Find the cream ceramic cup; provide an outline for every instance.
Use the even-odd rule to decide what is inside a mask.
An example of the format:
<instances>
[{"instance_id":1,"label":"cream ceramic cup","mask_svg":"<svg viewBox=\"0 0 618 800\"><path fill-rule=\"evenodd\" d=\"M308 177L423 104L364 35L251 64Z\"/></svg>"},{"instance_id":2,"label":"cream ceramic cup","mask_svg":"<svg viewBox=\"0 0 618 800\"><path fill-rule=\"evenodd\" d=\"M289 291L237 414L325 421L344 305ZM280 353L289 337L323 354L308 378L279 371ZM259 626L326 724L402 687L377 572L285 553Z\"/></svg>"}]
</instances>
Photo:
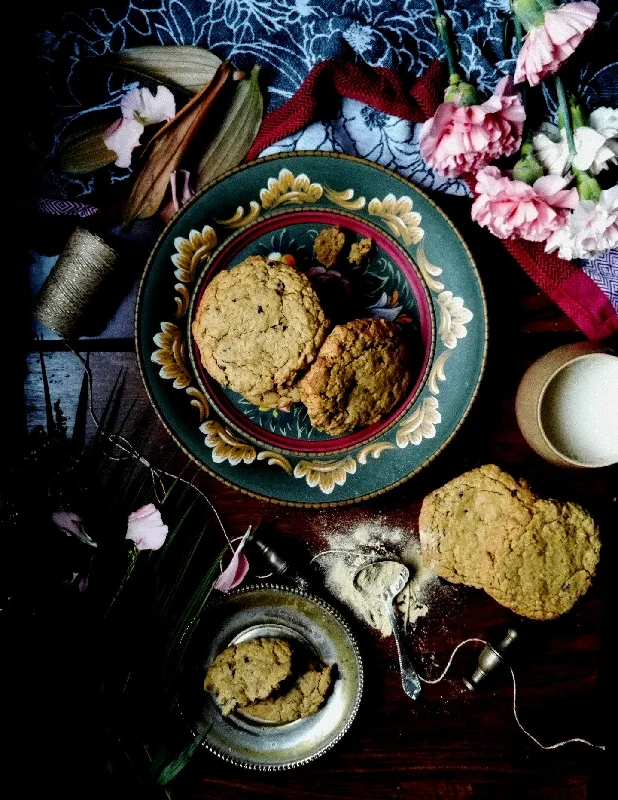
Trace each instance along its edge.
<instances>
[{"instance_id":1,"label":"cream ceramic cup","mask_svg":"<svg viewBox=\"0 0 618 800\"><path fill-rule=\"evenodd\" d=\"M583 342L556 348L533 363L523 376L516 395L515 408L519 427L528 444L544 459L559 466L589 468L609 466L618 463L618 356L599 343Z\"/></svg>"}]
</instances>

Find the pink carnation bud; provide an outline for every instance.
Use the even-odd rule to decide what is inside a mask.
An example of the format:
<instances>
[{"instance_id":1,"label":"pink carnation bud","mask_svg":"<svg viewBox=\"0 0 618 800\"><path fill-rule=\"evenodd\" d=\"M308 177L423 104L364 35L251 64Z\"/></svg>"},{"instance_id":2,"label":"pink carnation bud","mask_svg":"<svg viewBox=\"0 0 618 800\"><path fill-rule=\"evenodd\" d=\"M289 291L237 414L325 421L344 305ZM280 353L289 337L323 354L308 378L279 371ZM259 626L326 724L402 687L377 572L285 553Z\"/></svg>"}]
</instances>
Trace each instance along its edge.
<instances>
[{"instance_id":1,"label":"pink carnation bud","mask_svg":"<svg viewBox=\"0 0 618 800\"><path fill-rule=\"evenodd\" d=\"M453 102L441 103L433 117L423 124L420 136L420 148L422 156L437 174L450 177L457 177L466 173L476 171L497 157L512 155L520 148L525 112L519 94L513 90L512 80L506 76L498 84L491 98L479 105L457 107Z\"/></svg>"},{"instance_id":2,"label":"pink carnation bud","mask_svg":"<svg viewBox=\"0 0 618 800\"><path fill-rule=\"evenodd\" d=\"M168 526L163 523L161 515L158 509L152 504L147 504L129 515L126 539L133 541L138 550L157 550L163 546L168 532Z\"/></svg>"},{"instance_id":3,"label":"pink carnation bud","mask_svg":"<svg viewBox=\"0 0 618 800\"><path fill-rule=\"evenodd\" d=\"M487 167L478 173L475 191L477 195L471 210L472 219L483 227L487 227L494 235L501 239L516 238L537 242L544 241L554 232L565 224L569 210L575 207L578 202L577 189L565 189L568 181L562 177L549 175L540 178L530 185L518 180L513 180L502 174L497 167Z\"/></svg>"},{"instance_id":4,"label":"pink carnation bud","mask_svg":"<svg viewBox=\"0 0 618 800\"><path fill-rule=\"evenodd\" d=\"M555 74L561 65L577 48L585 35L595 24L599 9L595 3L586 0L582 2L572 2L544 12L542 24L530 29L524 38L522 46L517 58L514 79L515 83L526 81L533 86L537 85L544 77Z\"/></svg>"},{"instance_id":5,"label":"pink carnation bud","mask_svg":"<svg viewBox=\"0 0 618 800\"><path fill-rule=\"evenodd\" d=\"M72 536L89 545L96 547L97 543L89 536L85 529L83 521L79 515L69 511L52 512L52 521L59 531L68 536Z\"/></svg>"}]
</instances>

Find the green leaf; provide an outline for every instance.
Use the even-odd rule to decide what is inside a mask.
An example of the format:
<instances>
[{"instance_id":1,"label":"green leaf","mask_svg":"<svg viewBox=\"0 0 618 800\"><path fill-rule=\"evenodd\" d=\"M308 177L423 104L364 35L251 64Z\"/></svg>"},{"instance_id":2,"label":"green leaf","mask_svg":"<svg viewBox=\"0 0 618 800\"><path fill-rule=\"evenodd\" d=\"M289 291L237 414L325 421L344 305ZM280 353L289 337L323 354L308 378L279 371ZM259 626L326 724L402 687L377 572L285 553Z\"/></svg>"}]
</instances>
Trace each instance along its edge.
<instances>
[{"instance_id":1,"label":"green leaf","mask_svg":"<svg viewBox=\"0 0 618 800\"><path fill-rule=\"evenodd\" d=\"M197 621L208 601L215 579L216 570L230 545L226 544L211 565L208 571L198 586L180 619L175 631L170 649L170 653L178 647L179 651L179 662L181 661L190 641L196 626Z\"/></svg>"},{"instance_id":2,"label":"green leaf","mask_svg":"<svg viewBox=\"0 0 618 800\"><path fill-rule=\"evenodd\" d=\"M158 785L164 785L172 781L182 770L186 765L204 740L210 728L205 728L197 734L186 748L180 753L178 757L168 764L159 774L157 780Z\"/></svg>"},{"instance_id":3,"label":"green leaf","mask_svg":"<svg viewBox=\"0 0 618 800\"><path fill-rule=\"evenodd\" d=\"M60 169L67 174L79 175L91 173L112 163L116 160L117 154L106 146L103 137L110 124L106 124L76 131L68 135L60 145L59 154Z\"/></svg>"},{"instance_id":4,"label":"green leaf","mask_svg":"<svg viewBox=\"0 0 618 800\"><path fill-rule=\"evenodd\" d=\"M201 47L180 45L154 45L123 50L117 54L111 63L120 67L156 80L173 88L177 87L194 94L200 91L213 77L217 69L222 62L216 55Z\"/></svg>"},{"instance_id":5,"label":"green leaf","mask_svg":"<svg viewBox=\"0 0 618 800\"><path fill-rule=\"evenodd\" d=\"M250 78L237 83L230 105L214 138L201 158L197 171L197 188L204 186L222 174L238 165L244 158L255 139L261 124L263 113L263 99L259 84L259 66L252 69Z\"/></svg>"}]
</instances>

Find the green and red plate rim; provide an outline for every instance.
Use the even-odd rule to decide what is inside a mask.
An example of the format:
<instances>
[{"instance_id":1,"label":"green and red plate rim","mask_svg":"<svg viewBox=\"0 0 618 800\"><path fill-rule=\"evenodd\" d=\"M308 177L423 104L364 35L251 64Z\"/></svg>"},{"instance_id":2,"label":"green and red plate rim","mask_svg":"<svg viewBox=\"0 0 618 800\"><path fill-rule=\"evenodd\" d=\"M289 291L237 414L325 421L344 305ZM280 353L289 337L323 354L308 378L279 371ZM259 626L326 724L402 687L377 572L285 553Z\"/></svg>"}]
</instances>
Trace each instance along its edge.
<instances>
[{"instance_id":1,"label":"green and red plate rim","mask_svg":"<svg viewBox=\"0 0 618 800\"><path fill-rule=\"evenodd\" d=\"M135 337L138 366L147 395L160 421L181 450L202 469L228 486L250 496L277 504L296 507L313 508L334 507L355 504L382 494L406 482L439 455L459 430L467 417L478 392L486 364L488 335L487 322L487 306L483 288L474 259L462 236L447 216L426 193L400 175L385 167L362 158L341 153L317 151L295 151L288 153L281 153L256 159L226 172L205 186L185 203L168 223L152 248L139 283L135 312ZM248 487L229 479L199 457L174 429L172 424L161 407L149 380L145 363L150 360L152 334L142 343L141 319L144 293L159 251L180 219L208 192L231 177L266 163L283 162L280 167L293 166L289 163L301 158L330 158L344 161L351 165L358 164L384 174L423 199L442 219L452 231L467 256L468 266L475 280L483 315L482 351L478 355L478 368L467 404L447 436L425 459L408 472L375 490L337 499L327 499L316 490L315 501L308 502L273 496ZM425 370L421 388L425 384L427 371ZM236 233L232 230L226 240L232 237ZM399 414L393 424L402 418ZM388 233L381 227L382 232L388 237ZM149 352L145 352L147 341ZM407 402L404 411L409 409Z\"/></svg>"},{"instance_id":2,"label":"green and red plate rim","mask_svg":"<svg viewBox=\"0 0 618 800\"><path fill-rule=\"evenodd\" d=\"M194 374L201 389L226 423L255 444L284 454L328 456L348 452L361 445L369 443L392 428L405 414L421 392L428 376L435 347L435 316L429 290L425 281L408 254L388 233L347 211L294 209L265 214L258 223L243 228L226 239L216 250L196 282L187 317L187 343ZM362 236L371 236L378 247L389 255L406 279L420 311L420 331L424 346L422 366L405 400L400 404L383 420L359 431L325 440L306 440L305 445L295 438L296 446L286 443L284 437L266 432L261 436L256 430L259 426L236 412L231 403L218 391L215 381L208 375L201 362L196 343L190 332L191 324L203 293L209 280L232 259L257 234L277 229L278 223L297 222L313 222L325 225L343 225Z\"/></svg>"}]
</instances>

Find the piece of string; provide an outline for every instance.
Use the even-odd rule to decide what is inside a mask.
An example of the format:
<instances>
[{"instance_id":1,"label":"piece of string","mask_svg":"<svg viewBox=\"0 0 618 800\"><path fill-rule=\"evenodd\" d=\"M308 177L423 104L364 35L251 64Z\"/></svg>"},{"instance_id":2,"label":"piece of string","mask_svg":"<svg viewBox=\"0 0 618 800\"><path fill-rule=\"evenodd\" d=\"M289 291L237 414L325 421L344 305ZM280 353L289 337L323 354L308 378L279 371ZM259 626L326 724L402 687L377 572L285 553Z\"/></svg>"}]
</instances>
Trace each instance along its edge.
<instances>
[{"instance_id":1,"label":"piece of string","mask_svg":"<svg viewBox=\"0 0 618 800\"><path fill-rule=\"evenodd\" d=\"M572 738L549 745L544 745L529 732L524 727L519 719L516 706L517 702L517 685L514 671L511 665L507 664L511 674L513 686L513 713L516 723L523 733L542 749L547 750L552 750L571 743L580 743L601 750L605 750L606 746L595 744L582 738ZM488 647L488 642L479 638L469 638L456 645L445 667L438 677L434 679L427 679L419 675L420 680L427 684L436 684L442 681L445 677L452 664L454 658L459 649L465 645L471 643L478 643Z\"/></svg>"},{"instance_id":2,"label":"piece of string","mask_svg":"<svg viewBox=\"0 0 618 800\"><path fill-rule=\"evenodd\" d=\"M573 738L550 745L544 745L530 733L523 726L519 719L516 706L517 700L517 686L514 671L510 663L508 666L511 674L513 686L513 713L516 723L523 733L542 749L547 750L555 749L564 745L572 743L580 743L597 749L606 750L605 746L596 744L581 738ZM419 675L420 680L424 683L434 685L439 683L444 679L452 664L455 656L459 649L467 644L476 643L488 646L488 641L478 638L469 638L456 645L449 658L446 665L438 677L433 679L425 678ZM355 552L346 548L323 550L313 556L310 563L319 558L325 555L332 554L337 554L358 555Z\"/></svg>"},{"instance_id":3,"label":"piece of string","mask_svg":"<svg viewBox=\"0 0 618 800\"><path fill-rule=\"evenodd\" d=\"M123 458L132 458L136 459L149 470L153 483L153 488L158 501L162 502L157 494L156 487L158 482L161 489L165 494L165 488L162 477L167 477L184 484L196 492L205 500L219 525L226 541L231 549L232 543L221 518L216 508L208 496L192 483L181 476L155 466L136 450L126 438L118 434L108 435L102 427L95 412L93 402L93 380L92 371L89 365L67 340L62 337L64 342L68 348L79 360L87 376L88 385L89 413L97 430L115 447L125 454ZM224 569L220 563L220 570Z\"/></svg>"}]
</instances>

